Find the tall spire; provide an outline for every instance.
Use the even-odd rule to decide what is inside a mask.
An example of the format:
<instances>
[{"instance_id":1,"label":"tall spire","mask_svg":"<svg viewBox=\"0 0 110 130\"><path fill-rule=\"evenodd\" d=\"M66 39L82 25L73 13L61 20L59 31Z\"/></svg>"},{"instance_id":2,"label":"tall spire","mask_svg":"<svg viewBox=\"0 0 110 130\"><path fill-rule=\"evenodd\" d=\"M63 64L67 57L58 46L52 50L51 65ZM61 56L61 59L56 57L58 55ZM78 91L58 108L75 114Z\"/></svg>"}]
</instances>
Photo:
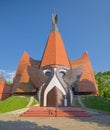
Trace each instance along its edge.
<instances>
[{"instance_id":1,"label":"tall spire","mask_svg":"<svg viewBox=\"0 0 110 130\"><path fill-rule=\"evenodd\" d=\"M58 32L58 16L55 11L55 8L54 11L52 15L52 31Z\"/></svg>"},{"instance_id":2,"label":"tall spire","mask_svg":"<svg viewBox=\"0 0 110 130\"><path fill-rule=\"evenodd\" d=\"M63 65L68 67L69 69L70 67L70 65L69 60L67 55L66 50L64 46L64 44L59 31L58 30L57 23L58 25L58 16L54 13L52 17L52 31L51 31L49 36L48 39L44 52L42 58L40 67L42 67L48 65Z\"/></svg>"}]
</instances>

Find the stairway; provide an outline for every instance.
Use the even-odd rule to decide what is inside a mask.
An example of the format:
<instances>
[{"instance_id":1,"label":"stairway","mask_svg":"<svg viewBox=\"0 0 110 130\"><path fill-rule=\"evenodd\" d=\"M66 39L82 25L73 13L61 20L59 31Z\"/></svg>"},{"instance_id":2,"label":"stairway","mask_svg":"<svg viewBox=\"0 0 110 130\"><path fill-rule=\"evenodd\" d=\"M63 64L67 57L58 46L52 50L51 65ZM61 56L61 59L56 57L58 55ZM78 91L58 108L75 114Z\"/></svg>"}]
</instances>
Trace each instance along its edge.
<instances>
[{"instance_id":1,"label":"stairway","mask_svg":"<svg viewBox=\"0 0 110 130\"><path fill-rule=\"evenodd\" d=\"M78 117L90 117L92 116L83 109L82 108L73 106L74 107L44 107L32 106L34 107L29 107L31 108L27 111L21 114L20 117L67 117L71 118Z\"/></svg>"}]
</instances>

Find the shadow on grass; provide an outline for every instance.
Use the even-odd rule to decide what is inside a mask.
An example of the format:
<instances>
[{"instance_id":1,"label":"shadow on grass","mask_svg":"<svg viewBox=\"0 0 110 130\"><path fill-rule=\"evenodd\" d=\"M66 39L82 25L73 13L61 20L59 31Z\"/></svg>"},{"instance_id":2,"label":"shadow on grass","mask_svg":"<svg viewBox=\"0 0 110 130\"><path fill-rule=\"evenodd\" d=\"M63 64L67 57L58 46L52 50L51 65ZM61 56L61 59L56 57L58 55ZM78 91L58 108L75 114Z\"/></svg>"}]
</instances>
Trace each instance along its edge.
<instances>
[{"instance_id":1,"label":"shadow on grass","mask_svg":"<svg viewBox=\"0 0 110 130\"><path fill-rule=\"evenodd\" d=\"M17 120L19 121L0 121L0 130L60 130L56 128L54 128L51 126L47 126L43 125L45 126L40 126L37 124L32 122L26 121L21 121Z\"/></svg>"}]
</instances>

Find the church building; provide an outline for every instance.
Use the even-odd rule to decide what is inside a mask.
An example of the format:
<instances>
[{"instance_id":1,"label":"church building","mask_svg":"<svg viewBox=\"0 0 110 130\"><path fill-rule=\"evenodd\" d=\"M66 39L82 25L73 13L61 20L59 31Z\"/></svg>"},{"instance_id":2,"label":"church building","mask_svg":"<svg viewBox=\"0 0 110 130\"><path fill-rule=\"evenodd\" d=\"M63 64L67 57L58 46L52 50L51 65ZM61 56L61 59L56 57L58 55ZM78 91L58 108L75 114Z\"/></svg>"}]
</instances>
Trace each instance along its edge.
<instances>
[{"instance_id":1,"label":"church building","mask_svg":"<svg viewBox=\"0 0 110 130\"><path fill-rule=\"evenodd\" d=\"M79 59L75 60L69 60L63 41L58 28L58 16L55 14L53 14L52 19L52 28L47 41L41 60L36 60L29 56L30 55L26 52L23 54L18 65L15 76L13 80L13 84L12 89L10 92L11 94L26 95L35 95L38 99L41 107L42 106L50 106L54 107L65 106L71 106L74 99L74 95L92 95L90 94L98 95L98 87L96 83L93 70L87 52L84 53Z\"/></svg>"}]
</instances>

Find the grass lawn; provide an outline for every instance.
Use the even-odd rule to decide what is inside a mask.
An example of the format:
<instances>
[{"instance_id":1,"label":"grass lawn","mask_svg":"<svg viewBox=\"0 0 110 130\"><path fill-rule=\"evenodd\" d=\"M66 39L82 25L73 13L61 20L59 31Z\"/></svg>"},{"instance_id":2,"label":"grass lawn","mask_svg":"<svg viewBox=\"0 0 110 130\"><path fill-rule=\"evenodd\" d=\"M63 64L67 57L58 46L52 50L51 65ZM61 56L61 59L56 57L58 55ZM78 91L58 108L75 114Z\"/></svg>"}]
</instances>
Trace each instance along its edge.
<instances>
[{"instance_id":1,"label":"grass lawn","mask_svg":"<svg viewBox=\"0 0 110 130\"><path fill-rule=\"evenodd\" d=\"M82 100L84 104L87 108L90 108L104 111L109 112L110 112L110 98L106 98L99 96L86 96L82 97Z\"/></svg>"},{"instance_id":2,"label":"grass lawn","mask_svg":"<svg viewBox=\"0 0 110 130\"><path fill-rule=\"evenodd\" d=\"M3 113L15 110L19 109L24 108L26 107L30 99L29 97L17 97L13 96L3 101L0 101L0 114Z\"/></svg>"}]
</instances>

